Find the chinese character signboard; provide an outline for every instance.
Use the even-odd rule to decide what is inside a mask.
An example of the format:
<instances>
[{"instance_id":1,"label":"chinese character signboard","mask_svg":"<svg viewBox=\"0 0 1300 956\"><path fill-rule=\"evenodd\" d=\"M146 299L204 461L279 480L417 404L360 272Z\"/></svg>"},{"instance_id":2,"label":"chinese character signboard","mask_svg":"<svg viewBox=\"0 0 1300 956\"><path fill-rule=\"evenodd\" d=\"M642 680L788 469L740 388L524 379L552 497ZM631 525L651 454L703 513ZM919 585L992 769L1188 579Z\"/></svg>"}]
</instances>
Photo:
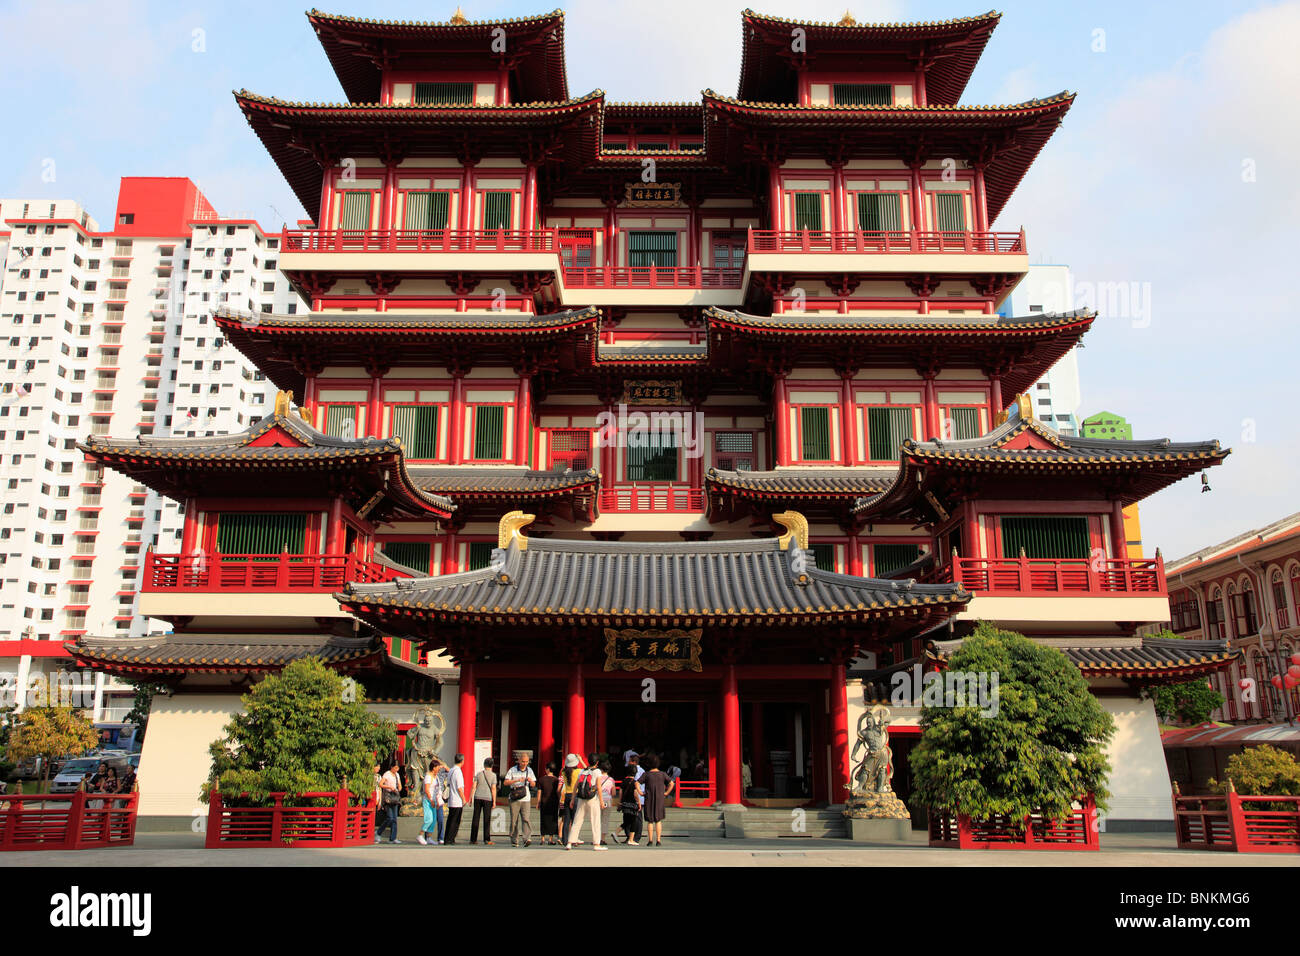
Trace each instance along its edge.
<instances>
[{"instance_id":1,"label":"chinese character signboard","mask_svg":"<svg viewBox=\"0 0 1300 956\"><path fill-rule=\"evenodd\" d=\"M682 380L636 380L625 382L623 395L619 402L630 406L641 405L657 405L674 406L683 404Z\"/></svg>"},{"instance_id":2,"label":"chinese character signboard","mask_svg":"<svg viewBox=\"0 0 1300 956\"><path fill-rule=\"evenodd\" d=\"M645 630L605 628L606 648L605 671L660 670L679 671L684 670L701 671L700 648L701 629L686 631L677 629L669 630L650 629Z\"/></svg>"},{"instance_id":3,"label":"chinese character signboard","mask_svg":"<svg viewBox=\"0 0 1300 956\"><path fill-rule=\"evenodd\" d=\"M633 182L625 184L625 206L682 206L680 195L680 183Z\"/></svg>"}]
</instances>

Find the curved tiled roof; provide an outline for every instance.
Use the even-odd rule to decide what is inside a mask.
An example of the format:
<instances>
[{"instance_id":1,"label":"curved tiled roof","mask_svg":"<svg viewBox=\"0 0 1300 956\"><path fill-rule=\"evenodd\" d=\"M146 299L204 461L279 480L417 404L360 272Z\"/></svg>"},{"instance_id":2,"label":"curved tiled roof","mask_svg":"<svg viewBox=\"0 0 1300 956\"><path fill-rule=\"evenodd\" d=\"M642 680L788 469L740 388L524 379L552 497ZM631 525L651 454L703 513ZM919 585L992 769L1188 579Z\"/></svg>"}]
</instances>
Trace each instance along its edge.
<instances>
[{"instance_id":1,"label":"curved tiled roof","mask_svg":"<svg viewBox=\"0 0 1300 956\"><path fill-rule=\"evenodd\" d=\"M214 311L214 319L228 323L237 322L244 331L267 330L389 331L437 333L444 330L455 332L490 330L549 331L593 322L599 318L600 312L594 305L555 313L541 314L514 312L481 312L399 313L393 312L349 313L329 313L315 312L290 316L258 313L242 314L229 309Z\"/></svg>"},{"instance_id":2,"label":"curved tiled roof","mask_svg":"<svg viewBox=\"0 0 1300 956\"><path fill-rule=\"evenodd\" d=\"M604 90L597 89L581 96L561 100L498 104L461 103L429 104L366 102L333 102L293 101L253 93L245 89L232 91L241 105L270 107L304 114L319 113L337 114L341 118L350 122L360 118L371 118L369 114L422 114L421 118L428 118L427 114L444 114L450 116L471 116L481 113L491 117L491 121L495 124L510 116L547 115L579 106L603 102Z\"/></svg>"},{"instance_id":3,"label":"curved tiled roof","mask_svg":"<svg viewBox=\"0 0 1300 956\"><path fill-rule=\"evenodd\" d=\"M1038 313L1017 317L995 315L939 316L922 315L900 316L875 316L870 313L848 314L788 313L760 316L709 306L704 311L705 316L730 328L811 333L827 333L872 332L901 335L928 333L939 331L1010 335L1076 326L1090 326L1098 314L1094 311L1081 309L1065 312Z\"/></svg>"},{"instance_id":4,"label":"curved tiled roof","mask_svg":"<svg viewBox=\"0 0 1300 956\"><path fill-rule=\"evenodd\" d=\"M946 616L969 601L971 595L959 587L861 578L817 569L810 553L793 546L783 551L780 538L709 542L635 543L512 537L508 547L494 552L494 565L480 570L385 585L352 584L335 598L348 610L387 629L398 629L414 620L509 622L525 619L592 624L596 623L668 621L686 625L746 621L792 626L817 621L864 621L887 615L903 615L926 621Z\"/></svg>"},{"instance_id":5,"label":"curved tiled roof","mask_svg":"<svg viewBox=\"0 0 1300 956\"><path fill-rule=\"evenodd\" d=\"M413 482L426 492L458 498L467 497L520 497L551 496L598 483L601 475L594 469L578 471L561 469L543 471L524 468L454 467L426 467L412 466L410 472Z\"/></svg>"},{"instance_id":6,"label":"curved tiled roof","mask_svg":"<svg viewBox=\"0 0 1300 956\"><path fill-rule=\"evenodd\" d=\"M1230 641L1169 639L1144 636L1117 640L1100 640L1085 638L1069 639L1055 638L1041 642L1062 650L1086 677L1116 677L1146 679L1150 682L1182 680L1225 668L1242 653L1233 648ZM963 641L936 641L930 645L934 657L940 661L947 661Z\"/></svg>"},{"instance_id":7,"label":"curved tiled roof","mask_svg":"<svg viewBox=\"0 0 1300 956\"><path fill-rule=\"evenodd\" d=\"M630 342L622 344L598 344L597 349L596 360L598 364L624 363L688 362L705 362L708 357L708 343L660 342Z\"/></svg>"},{"instance_id":8,"label":"curved tiled roof","mask_svg":"<svg viewBox=\"0 0 1300 956\"><path fill-rule=\"evenodd\" d=\"M65 646L78 663L111 673L160 676L207 671L262 672L277 671L293 661L313 656L332 666L378 662L386 652L378 637L345 637L326 635L172 634L132 637L83 637Z\"/></svg>"},{"instance_id":9,"label":"curved tiled roof","mask_svg":"<svg viewBox=\"0 0 1300 956\"><path fill-rule=\"evenodd\" d=\"M894 469L843 467L809 469L795 468L760 471L739 471L710 468L706 476L706 483L726 492L754 493L766 496L848 496L877 494L892 486L896 474Z\"/></svg>"}]
</instances>

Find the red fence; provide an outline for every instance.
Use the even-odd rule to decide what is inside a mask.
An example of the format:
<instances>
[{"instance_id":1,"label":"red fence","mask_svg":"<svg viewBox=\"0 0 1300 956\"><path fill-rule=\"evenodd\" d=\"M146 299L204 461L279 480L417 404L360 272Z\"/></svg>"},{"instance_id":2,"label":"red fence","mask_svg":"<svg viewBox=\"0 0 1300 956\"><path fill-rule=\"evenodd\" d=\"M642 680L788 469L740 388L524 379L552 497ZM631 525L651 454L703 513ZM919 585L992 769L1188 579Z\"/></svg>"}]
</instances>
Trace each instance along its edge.
<instances>
[{"instance_id":1,"label":"red fence","mask_svg":"<svg viewBox=\"0 0 1300 956\"><path fill-rule=\"evenodd\" d=\"M1092 850L1099 850L1099 830L1094 797L1088 795L1075 802L1080 805L1062 819L1051 819L1041 814L1031 814L1025 818L1023 830L1013 829L1011 818L1004 815L996 815L986 820L974 821L964 815L955 817L944 811L931 811L929 817L929 846L963 849Z\"/></svg>"},{"instance_id":2,"label":"red fence","mask_svg":"<svg viewBox=\"0 0 1300 956\"><path fill-rule=\"evenodd\" d=\"M602 489L600 493L600 507L602 511L628 513L683 513L702 512L704 508L703 490L696 488L682 487L667 485L638 485Z\"/></svg>"},{"instance_id":3,"label":"red fence","mask_svg":"<svg viewBox=\"0 0 1300 956\"><path fill-rule=\"evenodd\" d=\"M1231 791L1224 795L1196 796L1181 796L1175 791L1173 799L1178 848L1241 852L1300 853L1300 796L1243 796ZM1273 809L1280 804L1284 809Z\"/></svg>"},{"instance_id":4,"label":"red fence","mask_svg":"<svg viewBox=\"0 0 1300 956\"><path fill-rule=\"evenodd\" d=\"M1020 558L957 558L925 575L926 583L958 583L971 591L999 594L1104 594L1127 593L1159 595L1167 593L1163 559L1042 559Z\"/></svg>"},{"instance_id":5,"label":"red fence","mask_svg":"<svg viewBox=\"0 0 1300 956\"><path fill-rule=\"evenodd\" d=\"M284 793L269 794L273 805L264 807L227 807L218 791L213 790L210 799L205 846L209 848L264 848L294 846L329 848L365 845L373 843L375 832L375 810L373 794L361 806L349 806L350 792L345 789L335 792L316 792L291 795ZM313 807L284 806L284 799L291 796L295 799L333 799L333 805Z\"/></svg>"},{"instance_id":6,"label":"red fence","mask_svg":"<svg viewBox=\"0 0 1300 956\"><path fill-rule=\"evenodd\" d=\"M70 850L133 845L139 794L105 795L77 791L66 795L0 795L0 851L43 850Z\"/></svg>"},{"instance_id":7,"label":"red fence","mask_svg":"<svg viewBox=\"0 0 1300 956\"><path fill-rule=\"evenodd\" d=\"M673 806L678 809L683 807L682 799L683 793L688 792L699 797L689 806L712 806L716 801L716 781L711 778L702 780L694 780L678 779L674 788L673 799Z\"/></svg>"},{"instance_id":8,"label":"red fence","mask_svg":"<svg viewBox=\"0 0 1300 956\"><path fill-rule=\"evenodd\" d=\"M282 251L290 252L375 253L490 252L553 252L559 249L557 229L527 230L464 230L442 229L421 230L405 229L370 230L339 229L335 230L285 230L282 235Z\"/></svg>"},{"instance_id":9,"label":"red fence","mask_svg":"<svg viewBox=\"0 0 1300 956\"><path fill-rule=\"evenodd\" d=\"M740 289L742 270L684 266L680 267L652 267L595 267L565 268L564 281L569 288L649 289L662 288L723 289Z\"/></svg>"},{"instance_id":10,"label":"red fence","mask_svg":"<svg viewBox=\"0 0 1300 956\"><path fill-rule=\"evenodd\" d=\"M178 554L159 554L150 551L146 555L142 592L184 591L213 592L258 590L288 592L327 592L341 590L348 582L375 583L406 576L383 566L367 562L352 555L296 554L266 555Z\"/></svg>"},{"instance_id":11,"label":"red fence","mask_svg":"<svg viewBox=\"0 0 1300 956\"><path fill-rule=\"evenodd\" d=\"M1024 231L1016 232L897 230L893 231L757 230L750 229L748 241L748 253L803 253L826 254L855 253L888 254L920 254L943 253L1024 254L1026 250Z\"/></svg>"}]
</instances>

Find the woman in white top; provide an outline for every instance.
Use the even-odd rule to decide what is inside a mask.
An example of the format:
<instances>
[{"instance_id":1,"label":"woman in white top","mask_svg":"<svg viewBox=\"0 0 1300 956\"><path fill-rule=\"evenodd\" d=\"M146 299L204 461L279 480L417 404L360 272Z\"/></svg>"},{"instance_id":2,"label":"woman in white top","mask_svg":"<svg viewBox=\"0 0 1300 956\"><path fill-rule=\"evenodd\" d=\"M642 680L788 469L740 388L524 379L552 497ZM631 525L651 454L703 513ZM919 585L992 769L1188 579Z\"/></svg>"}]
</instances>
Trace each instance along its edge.
<instances>
[{"instance_id":1,"label":"woman in white top","mask_svg":"<svg viewBox=\"0 0 1300 956\"><path fill-rule=\"evenodd\" d=\"M390 844L397 844L401 842L397 838L397 822L398 808L400 804L401 783L397 768L397 763L395 759L390 761L388 770L383 774L380 782L381 796L385 816L380 825L376 828L375 842L379 843L384 830L391 827Z\"/></svg>"}]
</instances>

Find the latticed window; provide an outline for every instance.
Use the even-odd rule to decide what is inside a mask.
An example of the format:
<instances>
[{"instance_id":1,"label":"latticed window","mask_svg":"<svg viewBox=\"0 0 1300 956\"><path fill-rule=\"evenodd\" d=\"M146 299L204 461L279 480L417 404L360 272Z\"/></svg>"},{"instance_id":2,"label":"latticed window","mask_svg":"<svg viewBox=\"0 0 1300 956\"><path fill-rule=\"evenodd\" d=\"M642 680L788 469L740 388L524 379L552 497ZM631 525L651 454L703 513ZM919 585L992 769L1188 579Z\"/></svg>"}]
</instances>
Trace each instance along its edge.
<instances>
[{"instance_id":1,"label":"latticed window","mask_svg":"<svg viewBox=\"0 0 1300 956\"><path fill-rule=\"evenodd\" d=\"M891 574L916 562L922 553L919 545L907 543L884 543L873 545L873 572L876 577Z\"/></svg>"},{"instance_id":2,"label":"latticed window","mask_svg":"<svg viewBox=\"0 0 1300 956\"><path fill-rule=\"evenodd\" d=\"M831 456L830 409L825 407L804 407L800 409L801 439L801 459L805 461L829 461Z\"/></svg>"},{"instance_id":3,"label":"latticed window","mask_svg":"<svg viewBox=\"0 0 1300 956\"><path fill-rule=\"evenodd\" d=\"M836 571L835 552L835 545L831 543L811 543L809 549L813 552L815 565L818 569L832 572Z\"/></svg>"},{"instance_id":4,"label":"latticed window","mask_svg":"<svg viewBox=\"0 0 1300 956\"><path fill-rule=\"evenodd\" d=\"M405 456L410 459L433 459L438 457L438 428L439 410L438 406L424 405L395 405L393 409L393 435L402 439Z\"/></svg>"},{"instance_id":5,"label":"latticed window","mask_svg":"<svg viewBox=\"0 0 1300 956\"><path fill-rule=\"evenodd\" d=\"M1233 605L1236 619L1235 623L1237 636L1244 636L1253 635L1257 630L1257 621L1255 600L1253 590L1246 588L1240 593L1233 596Z\"/></svg>"},{"instance_id":6,"label":"latticed window","mask_svg":"<svg viewBox=\"0 0 1300 956\"><path fill-rule=\"evenodd\" d=\"M679 451L675 435L656 432L650 432L633 443L634 436L629 436L627 451L627 480L635 482L677 481L679 471L678 458Z\"/></svg>"},{"instance_id":7,"label":"latticed window","mask_svg":"<svg viewBox=\"0 0 1300 956\"><path fill-rule=\"evenodd\" d=\"M335 404L326 406L326 414L325 433L333 437L344 438L355 438L358 434L357 407L351 404Z\"/></svg>"},{"instance_id":8,"label":"latticed window","mask_svg":"<svg viewBox=\"0 0 1300 956\"><path fill-rule=\"evenodd\" d=\"M914 437L914 421L913 412L910 407L881 406L867 408L868 453L870 460L877 461L898 460L899 450L903 441Z\"/></svg>"},{"instance_id":9,"label":"latticed window","mask_svg":"<svg viewBox=\"0 0 1300 956\"><path fill-rule=\"evenodd\" d=\"M591 467L591 433L586 430L554 430L549 433L550 468L566 467L576 471L585 471Z\"/></svg>"},{"instance_id":10,"label":"latticed window","mask_svg":"<svg viewBox=\"0 0 1300 956\"><path fill-rule=\"evenodd\" d=\"M1044 559L1087 559L1091 553L1087 519L1083 517L1066 516L1060 517L1017 517L1001 518L1002 548L1004 557L1013 558L1019 557L1022 548L1027 558Z\"/></svg>"},{"instance_id":11,"label":"latticed window","mask_svg":"<svg viewBox=\"0 0 1300 956\"><path fill-rule=\"evenodd\" d=\"M400 542L390 541L382 544L382 551L390 560L409 568L425 574L429 574L431 555L431 545L427 542Z\"/></svg>"},{"instance_id":12,"label":"latticed window","mask_svg":"<svg viewBox=\"0 0 1300 956\"><path fill-rule=\"evenodd\" d=\"M893 92L891 84L885 83L835 83L833 87L834 106L893 106Z\"/></svg>"},{"instance_id":13,"label":"latticed window","mask_svg":"<svg viewBox=\"0 0 1300 956\"><path fill-rule=\"evenodd\" d=\"M465 570L477 570L488 567L491 562L491 555L496 543L489 541L470 542L468 546L468 566Z\"/></svg>"},{"instance_id":14,"label":"latticed window","mask_svg":"<svg viewBox=\"0 0 1300 956\"><path fill-rule=\"evenodd\" d=\"M469 82L416 82L414 86L413 105L465 105L474 103L474 84Z\"/></svg>"},{"instance_id":15,"label":"latticed window","mask_svg":"<svg viewBox=\"0 0 1300 956\"><path fill-rule=\"evenodd\" d=\"M897 231L902 229L900 198L898 193L859 193L857 197L858 203L858 217L859 229L865 231Z\"/></svg>"},{"instance_id":16,"label":"latticed window","mask_svg":"<svg viewBox=\"0 0 1300 956\"><path fill-rule=\"evenodd\" d=\"M817 231L822 229L822 193L794 193L794 230L810 230Z\"/></svg>"},{"instance_id":17,"label":"latticed window","mask_svg":"<svg viewBox=\"0 0 1300 956\"><path fill-rule=\"evenodd\" d=\"M479 460L500 460L504 458L504 433L505 407L498 405L482 405L475 408L475 421L473 457Z\"/></svg>"},{"instance_id":18,"label":"latticed window","mask_svg":"<svg viewBox=\"0 0 1300 956\"><path fill-rule=\"evenodd\" d=\"M278 555L282 553L303 554L305 549L306 515L265 512L252 513L220 513L217 524L217 548L222 555Z\"/></svg>"},{"instance_id":19,"label":"latticed window","mask_svg":"<svg viewBox=\"0 0 1300 956\"><path fill-rule=\"evenodd\" d=\"M742 471L753 470L754 464L754 435L750 432L717 432L714 439L715 457L715 466L722 469Z\"/></svg>"},{"instance_id":20,"label":"latticed window","mask_svg":"<svg viewBox=\"0 0 1300 956\"><path fill-rule=\"evenodd\" d=\"M371 206L372 194L367 191L350 191L342 193L343 201L340 220L340 229L368 230L371 225Z\"/></svg>"},{"instance_id":21,"label":"latticed window","mask_svg":"<svg viewBox=\"0 0 1300 956\"><path fill-rule=\"evenodd\" d=\"M513 193L504 191L483 192L483 230L508 230L512 228L512 207Z\"/></svg>"},{"instance_id":22,"label":"latticed window","mask_svg":"<svg viewBox=\"0 0 1300 956\"><path fill-rule=\"evenodd\" d=\"M953 407L946 410L947 414L947 426L944 437L950 439L972 439L980 436L980 413L978 408Z\"/></svg>"},{"instance_id":23,"label":"latticed window","mask_svg":"<svg viewBox=\"0 0 1300 956\"><path fill-rule=\"evenodd\" d=\"M671 268L677 266L677 233L672 231L629 231L628 236L628 262L631 267L646 267Z\"/></svg>"},{"instance_id":24,"label":"latticed window","mask_svg":"<svg viewBox=\"0 0 1300 956\"><path fill-rule=\"evenodd\" d=\"M447 228L450 202L450 193L443 191L412 191L405 194L404 218L404 228L410 230L438 230Z\"/></svg>"},{"instance_id":25,"label":"latticed window","mask_svg":"<svg viewBox=\"0 0 1300 956\"><path fill-rule=\"evenodd\" d=\"M966 227L965 222L965 199L963 193L935 193L935 203L937 226L940 231L964 231Z\"/></svg>"}]
</instances>

